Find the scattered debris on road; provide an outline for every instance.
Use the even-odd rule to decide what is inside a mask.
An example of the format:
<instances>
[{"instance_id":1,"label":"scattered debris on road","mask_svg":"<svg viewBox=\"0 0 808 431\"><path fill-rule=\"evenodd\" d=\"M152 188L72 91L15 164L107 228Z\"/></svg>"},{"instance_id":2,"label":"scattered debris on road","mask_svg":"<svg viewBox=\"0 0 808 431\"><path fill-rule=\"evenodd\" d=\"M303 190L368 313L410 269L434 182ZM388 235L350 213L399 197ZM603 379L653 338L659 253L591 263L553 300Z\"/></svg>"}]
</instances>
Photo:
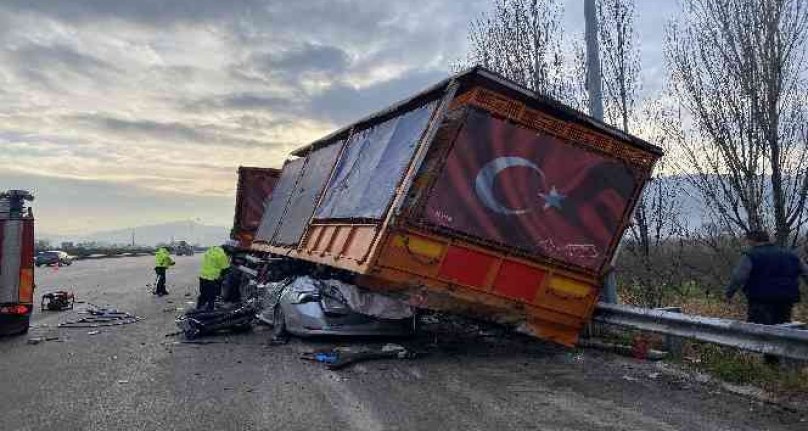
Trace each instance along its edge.
<instances>
[{"instance_id":1,"label":"scattered debris on road","mask_svg":"<svg viewBox=\"0 0 808 431\"><path fill-rule=\"evenodd\" d=\"M190 310L176 320L177 325L187 339L193 339L200 336L209 335L222 330L239 331L245 331L251 329L254 322L257 309L257 300L250 300L232 307L224 307L213 311L195 310Z\"/></svg>"},{"instance_id":2,"label":"scattered debris on road","mask_svg":"<svg viewBox=\"0 0 808 431\"><path fill-rule=\"evenodd\" d=\"M359 362L383 359L412 359L417 356L415 353L398 344L388 344L378 349L373 349L365 348L357 349L341 347L335 348L328 350L320 350L301 354L301 359L322 363L330 370L338 370Z\"/></svg>"},{"instance_id":3,"label":"scattered debris on road","mask_svg":"<svg viewBox=\"0 0 808 431\"><path fill-rule=\"evenodd\" d=\"M632 357L639 360L657 361L666 359L669 355L668 352L652 349L647 344L624 345L611 343L589 338L583 338L579 340L578 346L584 348L592 348L617 354L628 357Z\"/></svg>"},{"instance_id":4,"label":"scattered debris on road","mask_svg":"<svg viewBox=\"0 0 808 431\"><path fill-rule=\"evenodd\" d=\"M64 341L58 336L40 336L36 337L32 337L27 340L27 344L32 345L40 344L40 343L48 341Z\"/></svg>"},{"instance_id":5,"label":"scattered debris on road","mask_svg":"<svg viewBox=\"0 0 808 431\"><path fill-rule=\"evenodd\" d=\"M119 326L134 323L144 319L129 313L120 311L116 309L104 308L93 306L82 313L90 314L90 316L68 321L58 324L58 328L92 328L110 326Z\"/></svg>"}]
</instances>

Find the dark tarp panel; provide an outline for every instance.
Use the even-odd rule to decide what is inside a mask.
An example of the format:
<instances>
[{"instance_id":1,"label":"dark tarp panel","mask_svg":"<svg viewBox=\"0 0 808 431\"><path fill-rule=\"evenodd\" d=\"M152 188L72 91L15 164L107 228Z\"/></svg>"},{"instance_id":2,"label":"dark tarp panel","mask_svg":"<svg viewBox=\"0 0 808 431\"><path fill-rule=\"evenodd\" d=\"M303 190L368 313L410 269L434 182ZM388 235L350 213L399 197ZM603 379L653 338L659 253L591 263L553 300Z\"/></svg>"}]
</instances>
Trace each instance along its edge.
<instances>
[{"instance_id":1,"label":"dark tarp panel","mask_svg":"<svg viewBox=\"0 0 808 431\"><path fill-rule=\"evenodd\" d=\"M641 184L632 167L617 160L573 145L557 138L509 123L473 109L454 144L424 208L423 219L428 223L477 238L588 269L597 269L605 263L612 242L620 232L620 224L636 190Z\"/></svg>"},{"instance_id":2,"label":"dark tarp panel","mask_svg":"<svg viewBox=\"0 0 808 431\"><path fill-rule=\"evenodd\" d=\"M336 166L334 175L326 190L323 200L315 215L316 219L381 219L394 196L397 187L410 163L422 135L438 103L433 102L350 136L346 149Z\"/></svg>"},{"instance_id":3,"label":"dark tarp panel","mask_svg":"<svg viewBox=\"0 0 808 431\"><path fill-rule=\"evenodd\" d=\"M267 201L265 210L255 240L269 243L274 236L290 196L294 189L302 170L305 159L299 158L285 164L279 180L269 200Z\"/></svg>"},{"instance_id":4,"label":"dark tarp panel","mask_svg":"<svg viewBox=\"0 0 808 431\"><path fill-rule=\"evenodd\" d=\"M341 149L343 141L318 149L309 155L303 168L303 173L294 190L278 230L272 242L273 245L297 245L300 241L307 225L313 213L318 200L327 181Z\"/></svg>"}]
</instances>

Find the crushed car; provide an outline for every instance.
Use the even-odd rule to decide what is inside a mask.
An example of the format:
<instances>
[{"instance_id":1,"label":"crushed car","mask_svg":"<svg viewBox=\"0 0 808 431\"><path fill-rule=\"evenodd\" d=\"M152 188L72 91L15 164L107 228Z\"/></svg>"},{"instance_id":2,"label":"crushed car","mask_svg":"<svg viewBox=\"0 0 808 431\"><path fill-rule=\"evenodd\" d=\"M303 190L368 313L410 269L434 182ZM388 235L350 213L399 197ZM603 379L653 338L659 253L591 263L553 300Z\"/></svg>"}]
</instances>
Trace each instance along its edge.
<instances>
[{"instance_id":1,"label":"crushed car","mask_svg":"<svg viewBox=\"0 0 808 431\"><path fill-rule=\"evenodd\" d=\"M276 338L289 334L302 337L326 335L365 336L394 336L405 337L415 334L416 318L413 308L398 299L375 293L361 290L354 285L333 279L322 280L306 276L300 276L273 283L269 283L258 288L264 291L262 310L257 316L259 320L273 327L273 333Z\"/></svg>"}]
</instances>

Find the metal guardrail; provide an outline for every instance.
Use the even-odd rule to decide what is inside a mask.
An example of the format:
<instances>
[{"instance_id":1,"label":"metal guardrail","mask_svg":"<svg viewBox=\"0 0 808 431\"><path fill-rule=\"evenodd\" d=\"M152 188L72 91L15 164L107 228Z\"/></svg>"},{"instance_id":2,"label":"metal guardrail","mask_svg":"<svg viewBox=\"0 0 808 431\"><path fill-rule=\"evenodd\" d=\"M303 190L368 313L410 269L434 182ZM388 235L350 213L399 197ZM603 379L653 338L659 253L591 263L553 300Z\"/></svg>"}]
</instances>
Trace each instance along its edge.
<instances>
[{"instance_id":1,"label":"metal guardrail","mask_svg":"<svg viewBox=\"0 0 808 431\"><path fill-rule=\"evenodd\" d=\"M646 331L692 339L792 359L808 361L808 331L781 326L773 326L754 324L734 320L682 314L672 311L648 309L616 304L599 303L594 316L595 322L624 326Z\"/></svg>"}]
</instances>

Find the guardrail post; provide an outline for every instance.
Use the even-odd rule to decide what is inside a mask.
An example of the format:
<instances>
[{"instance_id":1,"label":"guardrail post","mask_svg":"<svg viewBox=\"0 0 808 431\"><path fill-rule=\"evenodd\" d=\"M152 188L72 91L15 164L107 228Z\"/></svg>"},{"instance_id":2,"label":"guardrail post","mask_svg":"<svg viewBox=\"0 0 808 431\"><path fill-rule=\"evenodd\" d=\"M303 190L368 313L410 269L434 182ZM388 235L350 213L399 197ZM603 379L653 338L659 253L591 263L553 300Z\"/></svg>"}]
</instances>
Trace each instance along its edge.
<instances>
[{"instance_id":1,"label":"guardrail post","mask_svg":"<svg viewBox=\"0 0 808 431\"><path fill-rule=\"evenodd\" d=\"M808 362L795 359L787 358L779 358L778 362L780 369L789 372L796 372L802 369L803 367L808 366ZM803 322L795 321L793 322L780 324L776 326L788 329L804 330L808 330L808 324Z\"/></svg>"},{"instance_id":2,"label":"guardrail post","mask_svg":"<svg viewBox=\"0 0 808 431\"><path fill-rule=\"evenodd\" d=\"M684 341L682 337L666 334L664 344L665 342L665 349L671 357L679 359L682 358L683 354ZM656 308L656 310L669 312L676 313L681 313L682 311L681 307L663 307L659 308Z\"/></svg>"}]
</instances>

